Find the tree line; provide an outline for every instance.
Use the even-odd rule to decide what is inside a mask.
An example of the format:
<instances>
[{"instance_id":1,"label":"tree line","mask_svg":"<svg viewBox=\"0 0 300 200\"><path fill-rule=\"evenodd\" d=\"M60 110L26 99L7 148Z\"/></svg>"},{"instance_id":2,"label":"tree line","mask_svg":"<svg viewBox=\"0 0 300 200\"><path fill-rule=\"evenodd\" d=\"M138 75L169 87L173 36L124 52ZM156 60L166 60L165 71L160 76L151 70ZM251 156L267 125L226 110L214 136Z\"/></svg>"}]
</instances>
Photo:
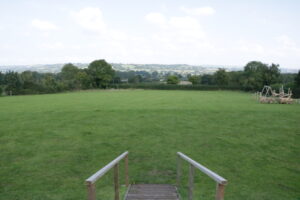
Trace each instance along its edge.
<instances>
[{"instance_id":1,"label":"tree line","mask_svg":"<svg viewBox=\"0 0 300 200\"><path fill-rule=\"evenodd\" d=\"M33 71L26 71L19 73L11 71L4 73L0 73L0 87L1 89L0 94L4 92L7 95L14 94L12 95L25 94L33 94L52 93L64 91L80 89L103 88L107 88L115 75L115 71L113 70L111 65L104 60L95 60L89 64L89 66L85 69L80 69L72 64L71 63L64 65L60 73L41 73Z\"/></svg>"},{"instance_id":2,"label":"tree line","mask_svg":"<svg viewBox=\"0 0 300 200\"><path fill-rule=\"evenodd\" d=\"M281 73L279 69L279 65L275 64L270 65L257 61L251 61L244 67L243 71L232 71L228 72L224 69L221 68L213 74L206 74L197 76L193 75L188 77L188 80L194 84L192 85L200 85L198 84L207 85L216 85L220 87L226 86L229 88L238 88L242 90L249 91L259 91L266 85L272 86L274 89L278 89L283 85L286 89L290 88L294 91L294 96L300 97L300 69L298 74L285 73Z\"/></svg>"},{"instance_id":3,"label":"tree line","mask_svg":"<svg viewBox=\"0 0 300 200\"><path fill-rule=\"evenodd\" d=\"M291 88L296 95L300 96L300 70L298 74L282 74L279 69L279 65L273 64L269 65L258 61L249 62L242 71L232 71L228 72L221 68L212 74L194 75L190 75L184 76L180 74L172 73L163 74L158 72L134 71L123 72L113 70L112 66L104 60L95 60L89 64L87 68L81 69L70 63L63 66L60 73L41 73L33 71L26 71L19 73L13 71L9 71L5 73L0 73L0 95L38 94L51 93L74 90L80 90L102 88L123 88L134 87L138 84L144 83L142 88L153 87L153 83L161 85L154 88L168 88L161 83L161 81L165 82L170 85L173 85L171 89L176 89L178 83L183 80L187 80L191 82L195 88L204 88L203 86L210 86L205 88L214 88L213 86L226 89L237 89L249 91L258 91L265 85L270 85L276 88L282 84L287 88ZM189 88L189 86L184 87L178 86L179 89Z\"/></svg>"}]
</instances>

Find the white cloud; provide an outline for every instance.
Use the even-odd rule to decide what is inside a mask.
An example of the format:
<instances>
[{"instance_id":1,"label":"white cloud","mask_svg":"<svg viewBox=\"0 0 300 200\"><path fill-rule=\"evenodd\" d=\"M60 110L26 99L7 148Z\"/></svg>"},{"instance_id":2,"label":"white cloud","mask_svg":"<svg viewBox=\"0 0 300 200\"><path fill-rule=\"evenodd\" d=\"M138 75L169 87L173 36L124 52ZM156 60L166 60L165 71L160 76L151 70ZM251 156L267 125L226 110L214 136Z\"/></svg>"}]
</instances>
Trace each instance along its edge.
<instances>
[{"instance_id":1,"label":"white cloud","mask_svg":"<svg viewBox=\"0 0 300 200\"><path fill-rule=\"evenodd\" d=\"M275 40L284 47L295 47L295 44L289 36L285 35L283 35L276 37Z\"/></svg>"},{"instance_id":2,"label":"white cloud","mask_svg":"<svg viewBox=\"0 0 300 200\"><path fill-rule=\"evenodd\" d=\"M160 38L159 40L167 41L176 43L179 42L188 42L186 41L196 42L198 42L194 40L201 40L205 39L206 35L197 19L189 16L181 17L172 17L166 18L163 14L157 13L151 13L145 16L146 20L157 25L158 25L157 30L154 29L155 33L155 38Z\"/></svg>"},{"instance_id":3,"label":"white cloud","mask_svg":"<svg viewBox=\"0 0 300 200\"><path fill-rule=\"evenodd\" d=\"M145 18L148 21L154 24L155 24L163 26L166 24L167 20L165 16L163 14L159 13L150 13L146 15Z\"/></svg>"},{"instance_id":4,"label":"white cloud","mask_svg":"<svg viewBox=\"0 0 300 200\"><path fill-rule=\"evenodd\" d=\"M200 15L207 16L214 15L216 13L215 9L209 6L204 6L206 7L193 8L189 8L183 7L179 8L184 12L189 15L191 15L202 16Z\"/></svg>"},{"instance_id":5,"label":"white cloud","mask_svg":"<svg viewBox=\"0 0 300 200\"><path fill-rule=\"evenodd\" d=\"M204 55L217 53L216 47L212 43L197 18L190 16L174 16L168 17L160 13L151 13L146 15L145 19L149 22L156 25L156 27L153 27L150 32L146 35L144 40L140 42L143 45L136 45L136 49L141 49L135 52L140 55L139 58L143 58L149 62L176 63L186 63L188 58L188 63L203 63L206 59Z\"/></svg>"},{"instance_id":6,"label":"white cloud","mask_svg":"<svg viewBox=\"0 0 300 200\"><path fill-rule=\"evenodd\" d=\"M54 24L48 21L36 19L34 19L34 21L33 19L31 23L32 27L33 27L40 30L44 31L55 30L59 28Z\"/></svg>"},{"instance_id":7,"label":"white cloud","mask_svg":"<svg viewBox=\"0 0 300 200\"><path fill-rule=\"evenodd\" d=\"M266 53L265 48L260 44L254 42L244 41L246 40L241 40L238 42L239 48L239 50L245 53L246 53L250 54L248 53L255 54L261 54L261 55L265 53Z\"/></svg>"},{"instance_id":8,"label":"white cloud","mask_svg":"<svg viewBox=\"0 0 300 200\"><path fill-rule=\"evenodd\" d=\"M106 25L103 19L102 13L100 9L98 8L91 7L87 7L82 9L77 12L72 12L71 15L78 24L83 28L89 31L98 32L102 32L102 33L106 31Z\"/></svg>"},{"instance_id":9,"label":"white cloud","mask_svg":"<svg viewBox=\"0 0 300 200\"><path fill-rule=\"evenodd\" d=\"M59 42L56 42L52 43L45 43L41 44L42 49L43 48L50 49L56 49L54 50L58 49L61 49L65 47L65 45L63 43Z\"/></svg>"},{"instance_id":10,"label":"white cloud","mask_svg":"<svg viewBox=\"0 0 300 200\"><path fill-rule=\"evenodd\" d=\"M275 37L275 41L277 42L277 46L273 51L278 54L278 55L282 57L295 56L300 57L300 48L293 39L286 35L281 35L277 37Z\"/></svg>"}]
</instances>

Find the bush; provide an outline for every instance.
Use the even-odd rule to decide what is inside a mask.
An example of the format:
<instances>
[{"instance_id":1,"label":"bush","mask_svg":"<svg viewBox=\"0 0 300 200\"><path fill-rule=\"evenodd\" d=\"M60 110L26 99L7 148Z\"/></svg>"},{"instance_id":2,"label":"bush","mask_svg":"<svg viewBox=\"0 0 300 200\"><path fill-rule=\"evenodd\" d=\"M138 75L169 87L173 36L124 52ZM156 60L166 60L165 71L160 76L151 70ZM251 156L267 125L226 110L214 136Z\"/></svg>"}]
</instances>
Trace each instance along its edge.
<instances>
[{"instance_id":1,"label":"bush","mask_svg":"<svg viewBox=\"0 0 300 200\"><path fill-rule=\"evenodd\" d=\"M0 96L2 96L3 90L1 86L0 87Z\"/></svg>"},{"instance_id":2,"label":"bush","mask_svg":"<svg viewBox=\"0 0 300 200\"><path fill-rule=\"evenodd\" d=\"M174 75L170 76L167 77L167 82L168 84L172 84L175 85L179 83L180 81L178 77Z\"/></svg>"},{"instance_id":3,"label":"bush","mask_svg":"<svg viewBox=\"0 0 300 200\"><path fill-rule=\"evenodd\" d=\"M300 98L300 87L295 87L292 89L293 97L294 98Z\"/></svg>"}]
</instances>

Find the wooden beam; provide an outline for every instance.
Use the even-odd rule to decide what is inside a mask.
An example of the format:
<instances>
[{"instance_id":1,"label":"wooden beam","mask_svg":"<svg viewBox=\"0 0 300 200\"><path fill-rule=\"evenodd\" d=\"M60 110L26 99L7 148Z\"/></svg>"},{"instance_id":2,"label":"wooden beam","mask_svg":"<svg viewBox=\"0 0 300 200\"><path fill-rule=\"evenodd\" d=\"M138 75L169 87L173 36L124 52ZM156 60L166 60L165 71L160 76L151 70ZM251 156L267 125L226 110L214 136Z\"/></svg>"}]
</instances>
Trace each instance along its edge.
<instances>
[{"instance_id":1,"label":"wooden beam","mask_svg":"<svg viewBox=\"0 0 300 200\"><path fill-rule=\"evenodd\" d=\"M191 164L190 163L189 172L189 190L188 199L191 200L193 199L193 193L194 185L194 181L195 167Z\"/></svg>"},{"instance_id":2,"label":"wooden beam","mask_svg":"<svg viewBox=\"0 0 300 200\"><path fill-rule=\"evenodd\" d=\"M119 156L114 160L98 171L90 177L87 179L85 180L88 182L94 183L100 178L108 171L124 158L127 154L128 156L128 151L125 152Z\"/></svg>"},{"instance_id":3,"label":"wooden beam","mask_svg":"<svg viewBox=\"0 0 300 200\"><path fill-rule=\"evenodd\" d=\"M128 153L125 157L125 184L127 188L129 185L129 180L128 165Z\"/></svg>"},{"instance_id":4,"label":"wooden beam","mask_svg":"<svg viewBox=\"0 0 300 200\"><path fill-rule=\"evenodd\" d=\"M196 168L198 169L210 177L217 182L224 185L227 184L227 180L222 177L209 169L204 166L193 160L187 156L180 152L176 153L183 159L190 163L191 164Z\"/></svg>"},{"instance_id":5,"label":"wooden beam","mask_svg":"<svg viewBox=\"0 0 300 200\"><path fill-rule=\"evenodd\" d=\"M96 191L95 184L89 182L85 182L87 183L87 187L88 197L87 199L90 200L96 200Z\"/></svg>"},{"instance_id":6,"label":"wooden beam","mask_svg":"<svg viewBox=\"0 0 300 200\"><path fill-rule=\"evenodd\" d=\"M119 200L119 164L117 163L114 167L114 184L115 196L115 200Z\"/></svg>"},{"instance_id":7,"label":"wooden beam","mask_svg":"<svg viewBox=\"0 0 300 200\"><path fill-rule=\"evenodd\" d=\"M224 193L225 185L217 183L216 190L216 198L214 199L219 200L224 200Z\"/></svg>"}]
</instances>

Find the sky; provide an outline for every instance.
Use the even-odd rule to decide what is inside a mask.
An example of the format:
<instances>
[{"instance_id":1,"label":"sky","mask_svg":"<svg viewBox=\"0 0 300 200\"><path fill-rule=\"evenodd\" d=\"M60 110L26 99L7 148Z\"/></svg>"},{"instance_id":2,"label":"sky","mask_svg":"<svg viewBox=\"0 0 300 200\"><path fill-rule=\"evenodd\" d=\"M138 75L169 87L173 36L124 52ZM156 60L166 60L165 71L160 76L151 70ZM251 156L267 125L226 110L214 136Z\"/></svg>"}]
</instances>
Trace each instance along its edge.
<instances>
[{"instance_id":1,"label":"sky","mask_svg":"<svg viewBox=\"0 0 300 200\"><path fill-rule=\"evenodd\" d=\"M72 62L88 63L96 59L103 59L112 63L169 64L222 65L243 66L250 61L257 60L268 64L273 63L279 64L283 68L300 69L300 0L212 0L118 0L41 0L0 0L0 65L17 65L50 64Z\"/></svg>"}]
</instances>

